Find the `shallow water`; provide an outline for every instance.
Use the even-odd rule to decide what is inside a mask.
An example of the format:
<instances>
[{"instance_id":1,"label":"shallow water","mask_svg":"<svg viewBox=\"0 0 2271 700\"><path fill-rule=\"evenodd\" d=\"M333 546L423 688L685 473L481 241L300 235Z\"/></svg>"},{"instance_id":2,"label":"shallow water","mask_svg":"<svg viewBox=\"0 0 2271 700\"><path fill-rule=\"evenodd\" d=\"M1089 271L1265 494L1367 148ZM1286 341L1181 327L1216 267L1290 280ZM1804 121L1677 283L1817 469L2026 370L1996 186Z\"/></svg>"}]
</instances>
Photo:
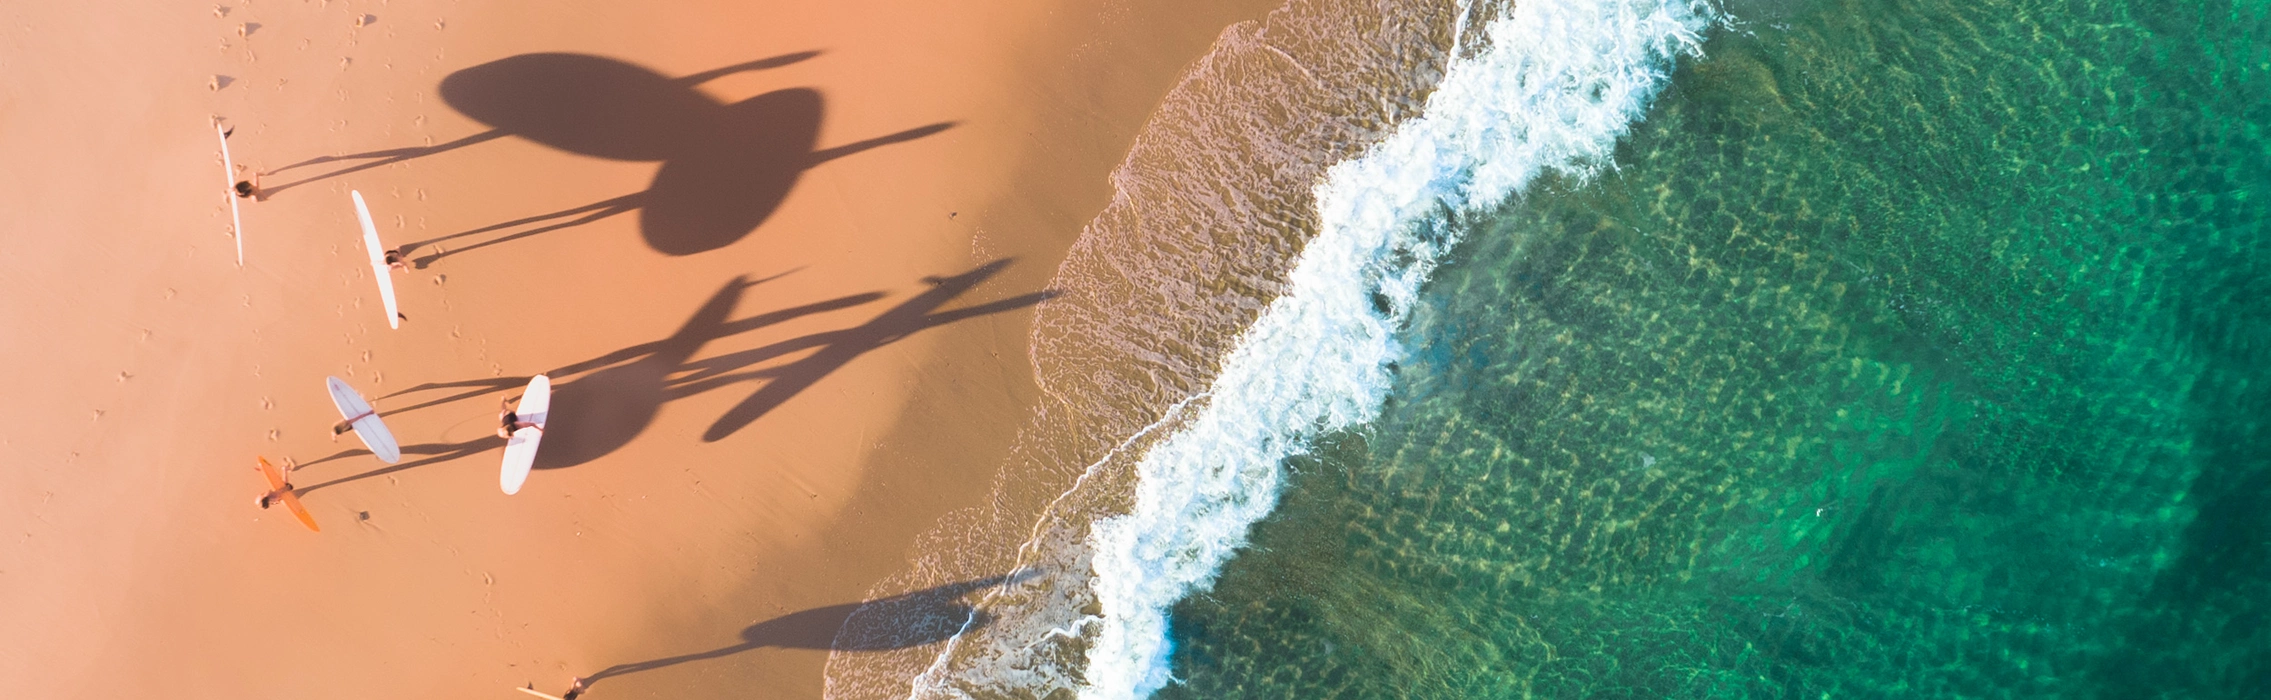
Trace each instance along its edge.
<instances>
[{"instance_id":1,"label":"shallow water","mask_svg":"<svg viewBox=\"0 0 2271 700\"><path fill-rule=\"evenodd\" d=\"M1331 435L1295 459L1279 505L1212 587L1172 608L1174 697L1676 697L1965 696L2246 697L2271 684L2271 455L2263 429L2271 410L2271 268L2262 255L2271 221L2271 7L2215 2L1927 2L1747 2L1678 73L1603 174L1585 181L1549 179L1485 215L1449 215L1465 235L1412 308L1390 394L1376 421Z\"/></svg>"}]
</instances>

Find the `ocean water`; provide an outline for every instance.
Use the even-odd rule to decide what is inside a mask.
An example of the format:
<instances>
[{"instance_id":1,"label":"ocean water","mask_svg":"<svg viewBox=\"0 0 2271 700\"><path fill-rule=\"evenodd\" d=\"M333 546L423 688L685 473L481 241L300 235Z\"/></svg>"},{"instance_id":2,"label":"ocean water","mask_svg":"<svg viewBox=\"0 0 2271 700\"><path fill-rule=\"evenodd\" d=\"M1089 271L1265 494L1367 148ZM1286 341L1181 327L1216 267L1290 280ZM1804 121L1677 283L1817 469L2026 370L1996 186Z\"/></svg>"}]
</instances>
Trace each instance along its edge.
<instances>
[{"instance_id":1,"label":"ocean water","mask_svg":"<svg viewBox=\"0 0 2271 700\"><path fill-rule=\"evenodd\" d=\"M2271 676L2271 262L2271 2L2123 1L1538 0L1459 3L1299 0L1261 22L1232 28L1169 99L1115 179L1122 196L1087 230L1057 277L1068 296L1042 309L1034 355L1048 396L987 507L948 519L879 595L1023 570L982 597L963 633L942 646L830 660L830 697L1100 698L1905 697L2259 697Z\"/></svg>"},{"instance_id":2,"label":"ocean water","mask_svg":"<svg viewBox=\"0 0 2271 700\"><path fill-rule=\"evenodd\" d=\"M1929 0L1736 5L1594 178L1548 177L1484 215L1448 217L1465 235L1424 288L1396 340L1407 349L1377 419L1326 435L1285 465L1282 502L1206 592L1181 599L1171 610L1173 698L1834 697L2263 697L2271 681L2271 264L2271 4L2218 2Z\"/></svg>"}]
</instances>

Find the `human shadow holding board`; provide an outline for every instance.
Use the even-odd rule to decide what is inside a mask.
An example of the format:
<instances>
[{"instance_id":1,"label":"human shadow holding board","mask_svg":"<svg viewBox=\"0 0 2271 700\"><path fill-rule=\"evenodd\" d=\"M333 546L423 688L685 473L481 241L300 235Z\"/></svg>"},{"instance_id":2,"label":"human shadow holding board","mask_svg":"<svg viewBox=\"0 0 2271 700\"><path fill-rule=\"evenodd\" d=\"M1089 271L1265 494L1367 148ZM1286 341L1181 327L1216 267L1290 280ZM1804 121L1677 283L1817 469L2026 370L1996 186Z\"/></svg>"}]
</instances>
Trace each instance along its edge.
<instances>
[{"instance_id":1,"label":"human shadow holding board","mask_svg":"<svg viewBox=\"0 0 2271 700\"><path fill-rule=\"evenodd\" d=\"M571 153L622 161L659 161L661 166L647 190L574 208L459 233L426 244L524 226L535 226L470 246L414 258L422 266L444 256L638 210L641 234L651 249L670 255L688 255L727 246L752 232L775 211L805 170L827 161L883 145L915 139L952 128L952 122L937 123L834 148L818 149L818 134L825 107L820 91L801 87L772 91L726 105L693 88L701 82L738 71L732 67L677 80L629 63L603 57L568 53L540 53L515 56L460 70L441 81L441 98L458 112L508 133Z\"/></svg>"},{"instance_id":2,"label":"human shadow holding board","mask_svg":"<svg viewBox=\"0 0 2271 700\"><path fill-rule=\"evenodd\" d=\"M445 104L493 129L434 146L319 157L280 168L271 174L316 164L361 159L366 162L265 189L270 195L303 184L513 135L574 154L620 161L661 163L648 189L571 208L494 224L405 245L398 250L407 256L427 246L494 234L467 246L430 250L410 260L421 269L444 257L638 211L641 234L650 249L670 255L689 255L728 246L756 230L778 207L806 169L865 150L929 136L953 127L955 122L940 122L830 148L817 147L826 102L819 90L803 87L776 90L726 105L697 89L700 84L729 75L790 65L820 55L813 50L763 59L675 78L614 58L572 53L519 54L456 71L442 80L438 91Z\"/></svg>"}]
</instances>

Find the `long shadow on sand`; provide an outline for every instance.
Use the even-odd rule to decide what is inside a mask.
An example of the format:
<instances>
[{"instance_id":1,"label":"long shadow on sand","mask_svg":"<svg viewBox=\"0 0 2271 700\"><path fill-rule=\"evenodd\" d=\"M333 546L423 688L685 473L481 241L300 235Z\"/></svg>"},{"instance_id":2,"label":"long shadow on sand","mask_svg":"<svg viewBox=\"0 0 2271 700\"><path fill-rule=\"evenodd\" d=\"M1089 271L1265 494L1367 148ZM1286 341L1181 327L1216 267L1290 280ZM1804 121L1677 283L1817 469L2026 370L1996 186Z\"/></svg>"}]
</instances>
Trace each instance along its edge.
<instances>
[{"instance_id":1,"label":"long shadow on sand","mask_svg":"<svg viewBox=\"0 0 2271 700\"><path fill-rule=\"evenodd\" d=\"M451 461L464 457L505 447L506 440L493 435L457 443L429 443L401 446L402 453L412 455L426 455L425 457L297 488L296 492L303 496L323 488L399 472L423 466ZM320 463L357 455L369 454L369 450L346 450L297 466L295 471Z\"/></svg>"},{"instance_id":2,"label":"long shadow on sand","mask_svg":"<svg viewBox=\"0 0 2271 700\"><path fill-rule=\"evenodd\" d=\"M1039 570L1027 569L1004 575L961 582L882 599L810 609L755 624L741 631L741 642L711 650L611 666L585 678L590 684L613 677L728 656L765 647L843 651L878 651L900 649L936 643L990 623L990 615L960 600L967 595L984 589L1014 585L1039 575Z\"/></svg>"},{"instance_id":3,"label":"long shadow on sand","mask_svg":"<svg viewBox=\"0 0 2271 700\"><path fill-rule=\"evenodd\" d=\"M513 135L503 127L488 130L447 142L429 146L386 149L341 155L320 156L266 171L262 175L274 175L310 166L347 161L366 161L361 163L296 180L263 188L270 195L302 185L437 154ZM731 74L767 69L789 65L818 56L819 51L806 51L761 59L671 80L676 86L690 90L702 83Z\"/></svg>"},{"instance_id":4,"label":"long shadow on sand","mask_svg":"<svg viewBox=\"0 0 2271 700\"><path fill-rule=\"evenodd\" d=\"M311 159L274 172L317 163L366 158L376 160L265 189L272 194L310 182L514 135L566 152L613 160L662 163L648 189L588 204L459 232L402 246L405 255L425 246L436 248L412 262L422 268L441 258L638 211L642 236L651 249L670 255L686 255L725 247L754 231L775 211L805 170L854 153L935 134L955 125L946 121L827 149L815 148L825 105L819 92L808 87L779 90L723 105L695 88L698 84L734 73L784 66L819 55L803 51L673 79L634 64L604 57L566 53L523 54L460 70L443 79L438 92L453 109L495 128L441 145ZM439 244L496 233L469 245L442 250Z\"/></svg>"},{"instance_id":5,"label":"long shadow on sand","mask_svg":"<svg viewBox=\"0 0 2271 700\"><path fill-rule=\"evenodd\" d=\"M1053 291L1035 292L946 311L937 310L1007 267L1013 259L1001 259L955 276L925 278L931 287L855 327L812 334L700 360L693 359L707 343L804 316L850 308L883 299L881 291L855 294L728 321L744 290L768 280L735 279L727 283L670 336L546 371L554 382L551 410L535 469L556 469L580 465L614 452L645 431L666 402L748 382L766 383L712 425L704 441L715 441L742 428L861 355L931 327L1030 306L1055 296ZM381 413L386 417L520 389L529 377L488 378L421 384L380 398L387 399L434 391L452 393ZM433 456L312 485L301 492L446 461L501 447L505 441L492 436L464 442L405 445L404 453ZM297 469L368 452L355 448L299 465ZM800 352L811 352L800 359L765 367L753 366Z\"/></svg>"},{"instance_id":6,"label":"long shadow on sand","mask_svg":"<svg viewBox=\"0 0 2271 700\"><path fill-rule=\"evenodd\" d=\"M768 380L765 385L721 416L703 435L704 442L714 442L735 433L861 355L907 337L922 330L978 316L1000 313L1038 304L1060 294L1050 289L948 311L938 311L943 305L1006 268L1014 259L1005 257L956 276L923 278L932 287L859 326L712 358L687 365L695 372L684 380L690 393L758 379ZM736 374L739 368L813 346L819 350L795 362Z\"/></svg>"}]
</instances>

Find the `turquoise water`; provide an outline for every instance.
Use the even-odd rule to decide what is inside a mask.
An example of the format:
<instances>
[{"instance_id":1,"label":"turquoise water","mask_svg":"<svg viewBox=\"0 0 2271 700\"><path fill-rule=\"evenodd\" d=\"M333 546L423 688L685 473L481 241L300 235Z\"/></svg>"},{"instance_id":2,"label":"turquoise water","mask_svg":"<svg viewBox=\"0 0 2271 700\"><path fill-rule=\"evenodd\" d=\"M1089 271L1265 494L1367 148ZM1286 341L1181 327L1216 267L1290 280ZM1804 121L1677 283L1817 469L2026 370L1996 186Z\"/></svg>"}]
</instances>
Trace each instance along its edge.
<instances>
[{"instance_id":1,"label":"turquoise water","mask_svg":"<svg viewBox=\"0 0 2271 700\"><path fill-rule=\"evenodd\" d=\"M2271 399L2271 263L2271 29L2271 3L1928 2L1734 4L1738 20L1684 64L1604 174L1585 182L1546 182L1492 213L1455 222L1470 232L1424 292L1402 341L1411 349L1380 418L1297 459L1281 504L1211 589L1173 608L1175 683L1162 697L2254 697L2271 684Z\"/></svg>"}]
</instances>

